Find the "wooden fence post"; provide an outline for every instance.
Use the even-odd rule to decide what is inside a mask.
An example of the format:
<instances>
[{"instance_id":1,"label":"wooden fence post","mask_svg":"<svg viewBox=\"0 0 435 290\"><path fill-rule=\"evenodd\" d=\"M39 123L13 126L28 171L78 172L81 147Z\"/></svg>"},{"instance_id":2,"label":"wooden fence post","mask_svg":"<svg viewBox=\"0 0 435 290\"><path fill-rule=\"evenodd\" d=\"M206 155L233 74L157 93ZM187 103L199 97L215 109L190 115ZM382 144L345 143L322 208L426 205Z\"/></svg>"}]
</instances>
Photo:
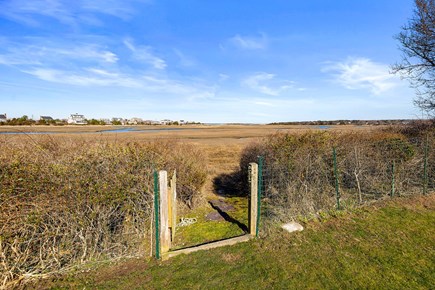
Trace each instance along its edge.
<instances>
[{"instance_id":1,"label":"wooden fence post","mask_svg":"<svg viewBox=\"0 0 435 290\"><path fill-rule=\"evenodd\" d=\"M173 242L175 238L176 227L177 221L177 202L176 181L176 172L175 169L172 177L170 181L169 196L169 226L171 229L171 241Z\"/></svg>"},{"instance_id":2,"label":"wooden fence post","mask_svg":"<svg viewBox=\"0 0 435 290\"><path fill-rule=\"evenodd\" d=\"M258 204L258 164L254 163L250 163L249 166L249 170L250 194L250 200L249 223L249 231L251 235L256 236L257 230L257 223L258 207L257 202Z\"/></svg>"},{"instance_id":3,"label":"wooden fence post","mask_svg":"<svg viewBox=\"0 0 435 290\"><path fill-rule=\"evenodd\" d=\"M159 180L160 202L160 230L161 250L162 254L168 252L171 246L171 241L169 227L169 214L168 193L168 189L167 172L162 170L163 171L159 171Z\"/></svg>"}]
</instances>

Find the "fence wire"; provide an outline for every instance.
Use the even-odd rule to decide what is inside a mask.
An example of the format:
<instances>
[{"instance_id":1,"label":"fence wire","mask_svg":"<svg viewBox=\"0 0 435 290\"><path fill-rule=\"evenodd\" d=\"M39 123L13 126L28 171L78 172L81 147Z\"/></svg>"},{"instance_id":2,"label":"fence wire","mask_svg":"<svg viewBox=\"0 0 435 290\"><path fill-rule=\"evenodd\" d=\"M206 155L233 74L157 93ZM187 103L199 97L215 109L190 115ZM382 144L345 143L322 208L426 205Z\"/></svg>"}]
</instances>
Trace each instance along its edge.
<instances>
[{"instance_id":1,"label":"fence wire","mask_svg":"<svg viewBox=\"0 0 435 290\"><path fill-rule=\"evenodd\" d=\"M407 139L394 137L390 138L360 141L343 139L339 142L320 142L316 140L312 143L306 143L302 146L287 147L280 143L279 149L262 151L257 148L257 152L265 155L263 174L263 214L268 218L282 221L297 217L315 215L322 211L327 211L337 208L337 197L334 179L338 178L340 208L348 208L358 206L388 197L430 193L435 190L435 139L433 135L428 135L424 137ZM333 158L333 147L337 154L337 177L334 173Z\"/></svg>"}]
</instances>

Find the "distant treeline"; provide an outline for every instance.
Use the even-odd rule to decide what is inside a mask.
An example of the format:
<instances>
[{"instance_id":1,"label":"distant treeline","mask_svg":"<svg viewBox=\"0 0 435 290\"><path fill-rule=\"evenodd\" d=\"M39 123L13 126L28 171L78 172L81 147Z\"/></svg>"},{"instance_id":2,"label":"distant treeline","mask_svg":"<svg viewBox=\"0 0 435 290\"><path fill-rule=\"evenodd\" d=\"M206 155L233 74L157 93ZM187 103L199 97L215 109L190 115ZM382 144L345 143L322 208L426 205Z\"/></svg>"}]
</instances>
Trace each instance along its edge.
<instances>
[{"instance_id":1,"label":"distant treeline","mask_svg":"<svg viewBox=\"0 0 435 290\"><path fill-rule=\"evenodd\" d=\"M51 125L58 126L69 125L68 120L64 119L53 119L51 118L35 120L30 118L26 115L21 116L23 117L7 119L6 121L0 121L0 125L16 126L27 125ZM85 119L86 124L79 124L82 125L163 125L164 124L155 121L140 121L130 122L126 119L120 120L115 119L109 120L98 120L93 118L91 119ZM187 125L202 124L199 122L186 122L182 123L178 121L167 121L164 125Z\"/></svg>"},{"instance_id":2,"label":"distant treeline","mask_svg":"<svg viewBox=\"0 0 435 290\"><path fill-rule=\"evenodd\" d=\"M54 119L44 120L46 119L34 120L25 115L24 116L17 118L12 118L0 123L0 127L2 125L14 125L12 126L19 125L66 125L67 121L66 120Z\"/></svg>"},{"instance_id":3,"label":"distant treeline","mask_svg":"<svg viewBox=\"0 0 435 290\"><path fill-rule=\"evenodd\" d=\"M394 120L334 120L324 121L320 120L314 121L304 121L284 122L274 122L267 125L392 125L409 124L416 121L411 119L396 119Z\"/></svg>"}]
</instances>

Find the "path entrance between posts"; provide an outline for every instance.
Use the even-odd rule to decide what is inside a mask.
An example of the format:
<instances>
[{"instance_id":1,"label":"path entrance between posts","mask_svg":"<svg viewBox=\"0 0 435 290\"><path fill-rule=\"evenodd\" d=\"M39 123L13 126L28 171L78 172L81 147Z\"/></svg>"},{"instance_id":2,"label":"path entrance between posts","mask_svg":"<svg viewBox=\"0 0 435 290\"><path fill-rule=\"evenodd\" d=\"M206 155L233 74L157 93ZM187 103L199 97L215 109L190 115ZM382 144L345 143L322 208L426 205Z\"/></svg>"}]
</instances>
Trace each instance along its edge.
<instances>
[{"instance_id":1,"label":"path entrance between posts","mask_svg":"<svg viewBox=\"0 0 435 290\"><path fill-rule=\"evenodd\" d=\"M186 216L180 216L177 212L176 173L171 173L169 179L166 171L155 172L155 198L154 202L155 212L155 258L167 259L174 256L238 243L247 241L258 235L259 216L260 206L259 199L261 184L259 187L259 169L257 163L250 163L245 182L247 192L239 192L240 187L229 188L231 182L237 179L237 172L215 176L213 180L214 195L208 195L208 207L194 210ZM229 194L228 190L234 190Z\"/></svg>"}]
</instances>

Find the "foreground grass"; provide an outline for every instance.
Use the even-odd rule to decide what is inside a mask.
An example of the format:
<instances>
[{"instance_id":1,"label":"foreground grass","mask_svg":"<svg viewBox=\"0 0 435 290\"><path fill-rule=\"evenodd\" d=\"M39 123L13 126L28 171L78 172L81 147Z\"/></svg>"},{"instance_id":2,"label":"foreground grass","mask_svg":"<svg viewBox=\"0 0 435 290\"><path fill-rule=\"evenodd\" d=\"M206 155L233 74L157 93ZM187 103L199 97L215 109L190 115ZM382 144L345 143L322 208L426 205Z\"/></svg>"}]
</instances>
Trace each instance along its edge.
<instances>
[{"instance_id":1,"label":"foreground grass","mask_svg":"<svg viewBox=\"0 0 435 290\"><path fill-rule=\"evenodd\" d=\"M238 236L245 234L246 229L242 229L240 225L248 225L248 201L246 198L236 197L229 197L225 199L226 204L234 206L234 210L228 211L227 215L234 221L232 222L223 220L213 221L207 221L206 217L208 213L217 212L209 205L197 209L182 217L187 218L196 218L197 222L186 227L181 227L177 228L177 232L174 244L173 245L173 250L177 249L184 248L206 243Z\"/></svg>"},{"instance_id":2,"label":"foreground grass","mask_svg":"<svg viewBox=\"0 0 435 290\"><path fill-rule=\"evenodd\" d=\"M53 282L40 282L32 286L57 289L69 288L128 289L295 289L303 288L316 289L344 288L399 289L435 289L435 199L433 195L428 197L401 198L367 207L352 213L345 213L327 220L308 222L303 232L290 234L284 232L277 228L271 230L264 238L232 246L177 257L165 262L134 260L120 262L115 265L105 266L85 274L74 274Z\"/></svg>"}]
</instances>

